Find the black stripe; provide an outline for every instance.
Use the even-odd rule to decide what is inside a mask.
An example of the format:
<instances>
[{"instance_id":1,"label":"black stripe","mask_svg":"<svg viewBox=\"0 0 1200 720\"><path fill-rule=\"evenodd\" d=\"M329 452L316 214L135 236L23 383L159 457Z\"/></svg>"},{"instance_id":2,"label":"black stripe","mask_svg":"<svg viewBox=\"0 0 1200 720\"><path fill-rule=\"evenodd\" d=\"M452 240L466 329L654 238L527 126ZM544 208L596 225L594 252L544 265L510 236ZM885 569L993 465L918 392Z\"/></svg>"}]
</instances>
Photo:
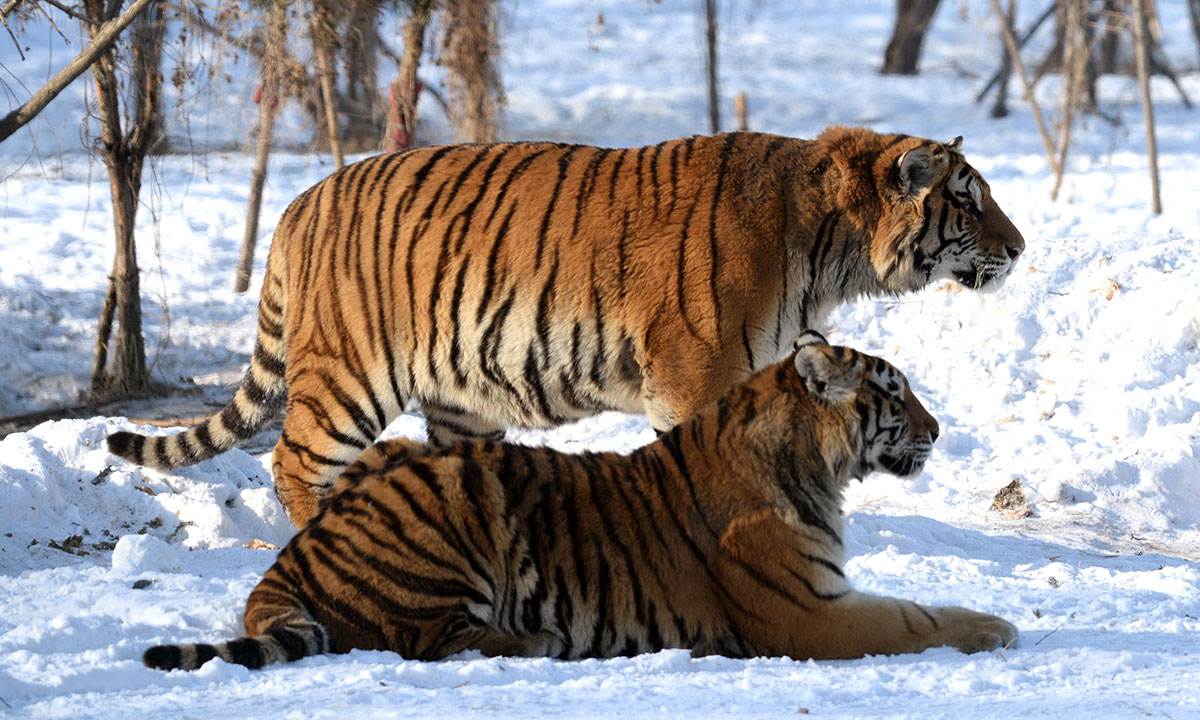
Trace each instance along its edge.
<instances>
[{"instance_id":1,"label":"black stripe","mask_svg":"<svg viewBox=\"0 0 1200 720\"><path fill-rule=\"evenodd\" d=\"M520 177L536 158L547 152L550 148L543 148L532 154L526 156L519 161L509 172L504 181L501 185L495 202L485 224L485 227L490 227L499 209L503 203L510 187L516 178Z\"/></svg>"},{"instance_id":2,"label":"black stripe","mask_svg":"<svg viewBox=\"0 0 1200 720\"><path fill-rule=\"evenodd\" d=\"M555 413L549 404L539 369L534 345L531 343L527 348L526 358L523 375L525 383L545 420L556 425L565 423L567 419Z\"/></svg>"},{"instance_id":3,"label":"black stripe","mask_svg":"<svg viewBox=\"0 0 1200 720\"><path fill-rule=\"evenodd\" d=\"M617 158L613 166L609 179L608 200L610 209L615 205L615 195L617 184L620 178L620 170L627 156L631 152L628 150L617 151Z\"/></svg>"},{"instance_id":4,"label":"black stripe","mask_svg":"<svg viewBox=\"0 0 1200 720\"><path fill-rule=\"evenodd\" d=\"M542 347L543 355L543 368L548 369L551 357L550 342L550 314L556 294L555 286L559 268L559 253L557 248L554 255L554 261L539 298L536 315L536 331L537 337Z\"/></svg>"},{"instance_id":5,"label":"black stripe","mask_svg":"<svg viewBox=\"0 0 1200 720\"><path fill-rule=\"evenodd\" d=\"M559 157L558 162L559 172L546 209L542 216L542 221L538 236L538 240L536 248L534 266L539 268L543 256L551 219L557 205L562 186L565 180L572 155L579 150L581 146L569 146Z\"/></svg>"},{"instance_id":6,"label":"black stripe","mask_svg":"<svg viewBox=\"0 0 1200 720\"><path fill-rule=\"evenodd\" d=\"M738 136L734 134L728 134L721 151L721 163L718 172L710 211L709 224L709 234L711 265L709 269L710 275L710 288L715 318L715 324L718 329L718 336L721 323L722 308L717 279L720 269L719 243L717 233L717 216L721 195L723 191L727 172L729 156L735 140Z\"/></svg>"},{"instance_id":7,"label":"black stripe","mask_svg":"<svg viewBox=\"0 0 1200 720\"><path fill-rule=\"evenodd\" d=\"M481 323L488 307L496 284L496 270L500 248L507 235L510 222L517 207L519 201L514 201L496 234L491 248L488 255L483 294L476 312L476 324Z\"/></svg>"},{"instance_id":8,"label":"black stripe","mask_svg":"<svg viewBox=\"0 0 1200 720\"><path fill-rule=\"evenodd\" d=\"M498 166L514 147L507 144L500 146L499 152L485 171L483 177L479 182L477 194L460 214L465 220L460 234L454 248L455 253L461 253L465 238L471 233L471 224L473 220L475 210L491 185L491 180Z\"/></svg>"},{"instance_id":9,"label":"black stripe","mask_svg":"<svg viewBox=\"0 0 1200 720\"><path fill-rule=\"evenodd\" d=\"M581 177L580 186L577 191L571 238L575 239L579 237L579 226L584 202L590 195L591 188L589 186L594 184L599 165L607 154L607 150L592 148L592 159L585 170Z\"/></svg>"},{"instance_id":10,"label":"black stripe","mask_svg":"<svg viewBox=\"0 0 1200 720\"><path fill-rule=\"evenodd\" d=\"M451 311L452 332L451 336L452 340L450 355L450 361L457 385L461 388L466 386L467 377L462 369L460 362L461 349L460 338L463 331L460 316L460 307L465 286L464 282L471 256L467 255L464 259L457 275L452 296Z\"/></svg>"},{"instance_id":11,"label":"black stripe","mask_svg":"<svg viewBox=\"0 0 1200 720\"><path fill-rule=\"evenodd\" d=\"M491 146L483 145L485 146L476 146L470 149L476 150L474 157L460 173L451 186L450 192L447 196L443 208L443 213L448 211L455 200L460 189L476 166L480 163L490 150Z\"/></svg>"},{"instance_id":12,"label":"black stripe","mask_svg":"<svg viewBox=\"0 0 1200 720\"><path fill-rule=\"evenodd\" d=\"M445 155L457 147L453 145L446 145L431 151L428 155L428 159L412 176L407 189L407 196L404 201L400 203L399 212L407 213L420 195L422 187L434 165Z\"/></svg>"}]
</instances>

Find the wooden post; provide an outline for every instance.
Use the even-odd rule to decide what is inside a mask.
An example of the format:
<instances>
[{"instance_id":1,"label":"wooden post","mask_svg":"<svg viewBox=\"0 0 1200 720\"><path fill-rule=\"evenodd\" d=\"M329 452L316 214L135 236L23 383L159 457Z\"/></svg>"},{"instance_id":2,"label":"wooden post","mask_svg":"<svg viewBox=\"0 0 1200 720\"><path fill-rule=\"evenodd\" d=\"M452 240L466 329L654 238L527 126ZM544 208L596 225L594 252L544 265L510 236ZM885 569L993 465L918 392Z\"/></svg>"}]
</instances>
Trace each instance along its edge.
<instances>
[{"instance_id":1,"label":"wooden post","mask_svg":"<svg viewBox=\"0 0 1200 720\"><path fill-rule=\"evenodd\" d=\"M743 132L748 131L748 115L747 98L745 92L739 92L735 97L734 105L735 107L735 114L737 125L737 130Z\"/></svg>"},{"instance_id":2,"label":"wooden post","mask_svg":"<svg viewBox=\"0 0 1200 720\"><path fill-rule=\"evenodd\" d=\"M1152 206L1154 214L1161 214L1162 210L1160 195L1156 140L1153 108L1149 84L1149 34L1146 24L1144 0L1133 0L1133 27L1135 42L1135 54L1146 132L1147 148L1151 180Z\"/></svg>"}]
</instances>

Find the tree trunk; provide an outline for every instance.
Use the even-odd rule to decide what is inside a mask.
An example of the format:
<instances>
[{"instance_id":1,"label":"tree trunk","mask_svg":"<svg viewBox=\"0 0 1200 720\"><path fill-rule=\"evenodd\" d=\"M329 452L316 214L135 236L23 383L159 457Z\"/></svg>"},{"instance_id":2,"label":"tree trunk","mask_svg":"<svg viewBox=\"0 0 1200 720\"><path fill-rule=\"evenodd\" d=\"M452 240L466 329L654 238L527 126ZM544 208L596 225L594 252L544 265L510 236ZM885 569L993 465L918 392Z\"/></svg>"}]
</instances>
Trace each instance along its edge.
<instances>
[{"instance_id":1,"label":"tree trunk","mask_svg":"<svg viewBox=\"0 0 1200 720\"><path fill-rule=\"evenodd\" d=\"M1188 0L1188 4L1193 31L1198 44L1198 50L1200 50L1200 0Z\"/></svg>"},{"instance_id":2,"label":"tree trunk","mask_svg":"<svg viewBox=\"0 0 1200 720\"><path fill-rule=\"evenodd\" d=\"M376 151L380 146L380 136L385 124L382 98L378 90L380 41L377 24L381 6L377 0L353 0L343 36L343 68L345 80L345 93L340 97L343 126L342 150L350 152Z\"/></svg>"},{"instance_id":3,"label":"tree trunk","mask_svg":"<svg viewBox=\"0 0 1200 720\"><path fill-rule=\"evenodd\" d=\"M706 43L706 61L705 65L707 80L710 126L712 135L720 132L720 114L718 102L717 41L717 17L716 0L705 0L706 29L705 33Z\"/></svg>"},{"instance_id":4,"label":"tree trunk","mask_svg":"<svg viewBox=\"0 0 1200 720\"><path fill-rule=\"evenodd\" d=\"M134 231L144 161L153 144L161 140L161 61L165 20L163 0L155 0L134 22L131 44L133 56L131 79L134 107L132 125L126 134L122 129L115 52L111 47L101 54L92 68L97 88L97 107L101 125L100 150L108 170L112 195L116 251L110 285L100 320L92 378L92 397L146 391L149 386L141 324L139 282ZM85 0L85 11L94 22L87 28L94 42L102 24L115 16L120 3L105 3L101 0ZM110 367L106 366L114 303L118 322L115 350Z\"/></svg>"},{"instance_id":5,"label":"tree trunk","mask_svg":"<svg viewBox=\"0 0 1200 720\"><path fill-rule=\"evenodd\" d=\"M262 90L259 100L259 123L254 166L248 200L247 217L241 253L235 277L235 292L244 292L248 289L257 238L262 196L268 169L269 154L273 141L273 129L283 98L285 79L286 48L288 28L286 5L280 2L272 6L268 20L265 49L261 60L262 80Z\"/></svg>"},{"instance_id":6,"label":"tree trunk","mask_svg":"<svg viewBox=\"0 0 1200 720\"><path fill-rule=\"evenodd\" d=\"M1007 102L1009 81L1011 77L1013 63L1006 44L1002 44L1002 60L999 75L999 83L996 98L990 112L991 117L996 118L1006 117L1008 113ZM1016 0L1009 0L1007 17L1000 20L1007 23L1010 33L1015 26L1016 14Z\"/></svg>"},{"instance_id":7,"label":"tree trunk","mask_svg":"<svg viewBox=\"0 0 1200 720\"><path fill-rule=\"evenodd\" d=\"M314 0L310 29L313 51L317 62L319 79L330 148L336 168L344 167L337 119L336 72L334 66L334 56L336 40L335 22L328 0Z\"/></svg>"},{"instance_id":8,"label":"tree trunk","mask_svg":"<svg viewBox=\"0 0 1200 720\"><path fill-rule=\"evenodd\" d=\"M1117 62L1120 36L1119 9L1119 0L1104 0L1102 12L1105 18L1104 27L1104 35L1100 43L1096 70L1099 75L1117 73Z\"/></svg>"},{"instance_id":9,"label":"tree trunk","mask_svg":"<svg viewBox=\"0 0 1200 720\"><path fill-rule=\"evenodd\" d=\"M426 29L430 20L433 2L422 2L414 4L403 29L403 48L397 75L390 86L388 95L389 111L383 147L389 151L399 151L413 146L419 96L422 88L418 78L420 59L424 49Z\"/></svg>"},{"instance_id":10,"label":"tree trunk","mask_svg":"<svg viewBox=\"0 0 1200 720\"><path fill-rule=\"evenodd\" d=\"M885 52L885 58L881 72L886 74L916 75L924 36L941 0L897 0L897 15L893 33Z\"/></svg>"},{"instance_id":11,"label":"tree trunk","mask_svg":"<svg viewBox=\"0 0 1200 720\"><path fill-rule=\"evenodd\" d=\"M447 67L451 92L451 114L455 124L459 140L469 142L494 142L498 135L500 110L504 102L502 86L497 65L498 57L494 11L495 0L456 0L443 5L446 16L444 63Z\"/></svg>"},{"instance_id":12,"label":"tree trunk","mask_svg":"<svg viewBox=\"0 0 1200 720\"><path fill-rule=\"evenodd\" d=\"M1147 150L1151 178L1152 209L1155 214L1161 214L1162 210L1160 194L1155 126L1152 100L1150 95L1149 78L1149 48L1150 40L1145 8L1142 0L1133 0L1133 27L1135 39L1135 59L1137 67L1146 132Z\"/></svg>"}]
</instances>

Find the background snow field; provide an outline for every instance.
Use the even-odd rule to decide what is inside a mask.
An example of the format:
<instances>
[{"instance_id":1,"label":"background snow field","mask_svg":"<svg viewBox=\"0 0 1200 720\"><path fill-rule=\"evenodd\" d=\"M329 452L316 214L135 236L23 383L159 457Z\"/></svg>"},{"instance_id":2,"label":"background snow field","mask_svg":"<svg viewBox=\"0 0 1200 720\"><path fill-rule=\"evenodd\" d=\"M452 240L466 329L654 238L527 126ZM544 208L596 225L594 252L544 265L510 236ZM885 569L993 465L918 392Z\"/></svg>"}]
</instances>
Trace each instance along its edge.
<instances>
[{"instance_id":1,"label":"background snow field","mask_svg":"<svg viewBox=\"0 0 1200 720\"><path fill-rule=\"evenodd\" d=\"M1122 124L1084 117L1059 202L1048 201L1052 180L1027 105L1014 98L1010 117L995 121L971 99L1000 56L984 1L945 2L927 39L920 77L877 76L894 3L758 0L722 4L721 97L748 92L751 128L807 138L838 122L947 140L957 137L1029 244L1013 275L1000 291L980 296L948 283L915 295L842 307L822 328L832 340L883 356L904 370L943 429L925 473L907 482L877 475L851 487L846 504L848 575L863 590L999 614L1022 630L1020 647L971 657L949 650L840 662L698 659L680 650L606 661L488 659L468 654L431 664L377 652L318 657L254 672L214 660L195 673L162 673L141 667L140 654L152 643L222 640L238 634L244 600L292 529L273 496L266 456L236 450L191 468L165 474L122 463L102 449L105 434L134 425L115 417L53 422L0 439L0 715L25 718L150 717L238 718L778 716L956 718L1200 718L1200 143L1200 111L1187 112L1165 80L1154 78L1165 214L1151 216L1141 115L1133 79L1104 77L1101 102ZM0 416L78 401L88 382L93 338L113 249L106 174L78 147L84 81L51 104L48 115L0 148ZM697 3L684 0L522 0L507 4L504 74L509 102L506 136L630 146L706 131ZM244 154L157 157L138 234L148 349L157 379L220 387L227 399L250 359L258 293L232 294L251 160ZM549 432L509 432L510 440L564 448L630 450L654 437L643 417L607 414ZM266 239L287 203L331 170L327 157L274 155L260 230ZM246 137L244 98L236 95L175 116L172 136L217 146ZM30 59L22 64L10 43L0 43L3 67L32 88L70 52L50 29L29 32ZM1196 67L1183 3L1160 3L1168 53L1177 67ZM995 493L1016 478L1025 486L1030 514L989 510ZM406 414L388 432L423 437L421 418ZM451 137L435 106L422 108L436 141ZM1045 104L1057 106L1057 77L1038 86ZM1200 76L1193 70L1182 78L1191 97L1200 99ZM252 286L262 279L266 240L262 241Z\"/></svg>"}]
</instances>

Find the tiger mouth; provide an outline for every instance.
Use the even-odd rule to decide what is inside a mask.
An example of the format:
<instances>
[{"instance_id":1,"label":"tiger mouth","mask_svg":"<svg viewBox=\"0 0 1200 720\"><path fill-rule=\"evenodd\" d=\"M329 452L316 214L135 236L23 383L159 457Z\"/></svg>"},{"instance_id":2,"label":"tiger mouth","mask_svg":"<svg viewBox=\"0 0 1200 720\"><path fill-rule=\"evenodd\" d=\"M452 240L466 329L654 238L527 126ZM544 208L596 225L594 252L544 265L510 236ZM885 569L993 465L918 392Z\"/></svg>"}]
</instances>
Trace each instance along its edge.
<instances>
[{"instance_id":1,"label":"tiger mouth","mask_svg":"<svg viewBox=\"0 0 1200 720\"><path fill-rule=\"evenodd\" d=\"M889 472L900 477L906 477L918 474L923 468L929 454L928 450L918 450L912 454L908 454L898 457L887 455L881 456L879 460L882 467Z\"/></svg>"},{"instance_id":2,"label":"tiger mouth","mask_svg":"<svg viewBox=\"0 0 1200 720\"><path fill-rule=\"evenodd\" d=\"M970 289L979 289L990 286L998 286L1007 276L1010 268L996 268L975 267L965 270L953 270L952 274L955 280L962 285Z\"/></svg>"}]
</instances>

